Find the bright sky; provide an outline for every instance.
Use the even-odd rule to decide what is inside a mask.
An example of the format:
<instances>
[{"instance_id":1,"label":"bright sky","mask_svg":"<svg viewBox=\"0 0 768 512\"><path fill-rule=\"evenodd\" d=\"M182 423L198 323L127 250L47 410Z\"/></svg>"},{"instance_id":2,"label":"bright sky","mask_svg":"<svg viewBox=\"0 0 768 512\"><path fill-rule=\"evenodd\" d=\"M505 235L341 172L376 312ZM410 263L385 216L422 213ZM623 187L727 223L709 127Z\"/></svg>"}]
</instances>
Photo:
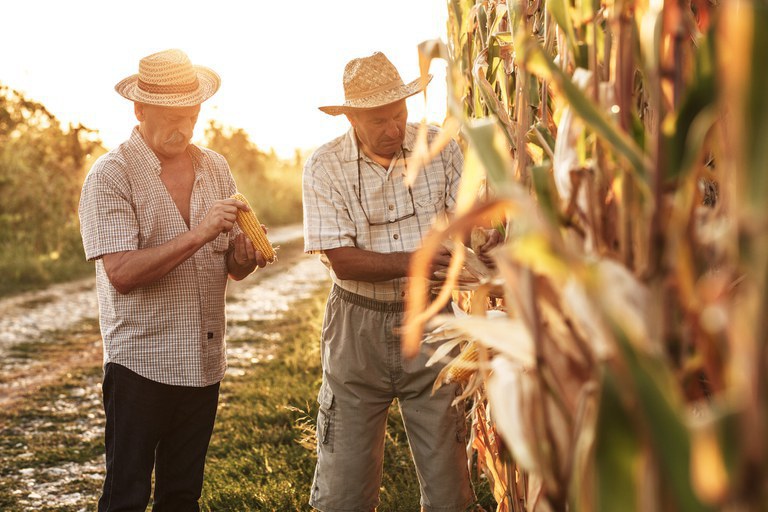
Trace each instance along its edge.
<instances>
[{"instance_id":1,"label":"bright sky","mask_svg":"<svg viewBox=\"0 0 768 512\"><path fill-rule=\"evenodd\" d=\"M332 117L318 111L317 106L343 103L342 75L345 64L353 58L383 51L398 69L406 83L419 77L417 45L426 39L446 39L447 0L220 0L216 2L192 0L134 0L127 2L96 0L17 0L0 6L5 47L0 54L0 82L43 104L63 122L79 122L98 131L108 149L127 139L135 122L132 104L114 92L115 83L138 71L139 58L170 47L183 49L194 63L211 67L223 78L219 92L203 104L195 136L199 140L209 117L245 131L262 150L273 148L282 156L291 156L294 148L311 149L344 132L348 126L344 116ZM428 89L427 105L420 94L408 101L411 120L418 121L426 114L428 121L442 122L445 112L445 65L435 60L430 71L435 77Z\"/></svg>"}]
</instances>

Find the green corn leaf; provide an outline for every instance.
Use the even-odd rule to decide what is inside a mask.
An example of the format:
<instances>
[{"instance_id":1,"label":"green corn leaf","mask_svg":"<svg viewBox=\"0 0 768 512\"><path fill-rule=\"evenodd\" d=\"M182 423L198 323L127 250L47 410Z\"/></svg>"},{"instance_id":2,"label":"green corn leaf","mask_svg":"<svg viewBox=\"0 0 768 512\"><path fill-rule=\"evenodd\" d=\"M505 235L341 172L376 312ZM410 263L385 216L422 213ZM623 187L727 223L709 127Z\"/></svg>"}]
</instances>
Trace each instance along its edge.
<instances>
[{"instance_id":1,"label":"green corn leaf","mask_svg":"<svg viewBox=\"0 0 768 512\"><path fill-rule=\"evenodd\" d=\"M574 57L577 62L584 61L581 57L582 47L580 46L576 36L570 10L570 2L567 0L548 0L546 4L547 9L553 17L558 25L565 34L568 46Z\"/></svg>"},{"instance_id":2,"label":"green corn leaf","mask_svg":"<svg viewBox=\"0 0 768 512\"><path fill-rule=\"evenodd\" d=\"M699 45L695 60L694 73L673 123L669 123L674 127L673 133L665 133L668 180L675 180L693 170L708 131L719 115L715 109L718 94L715 73L714 60L716 40L714 30Z\"/></svg>"},{"instance_id":3,"label":"green corn leaf","mask_svg":"<svg viewBox=\"0 0 768 512\"><path fill-rule=\"evenodd\" d=\"M503 65L500 54L501 52L500 47L496 39L492 36L489 41L487 49L487 61L488 65L486 71L486 78L492 87L496 85L498 70Z\"/></svg>"},{"instance_id":4,"label":"green corn leaf","mask_svg":"<svg viewBox=\"0 0 768 512\"><path fill-rule=\"evenodd\" d=\"M476 96L482 97L486 107L498 121L511 147L515 148L515 126L508 114L506 105L500 100L492 84L486 79L487 71L489 67L484 53L481 53L476 60L475 65L475 81L480 94Z\"/></svg>"},{"instance_id":5,"label":"green corn leaf","mask_svg":"<svg viewBox=\"0 0 768 512\"><path fill-rule=\"evenodd\" d=\"M595 440L595 452L597 487L597 510L631 512L638 510L638 492L640 488L640 468L642 449L641 442L636 431L636 420L622 402L617 382L610 372L604 371L601 389L600 405Z\"/></svg>"},{"instance_id":6,"label":"green corn leaf","mask_svg":"<svg viewBox=\"0 0 768 512\"><path fill-rule=\"evenodd\" d=\"M631 164L636 183L644 194L651 195L645 180L650 163L642 151L628 135L613 124L606 114L597 107L545 53L538 43L530 38L526 38L527 40L517 44L518 50L525 48L522 52L526 68L544 80L548 80L557 85L568 101L571 107L597 135L601 137Z\"/></svg>"},{"instance_id":7,"label":"green corn leaf","mask_svg":"<svg viewBox=\"0 0 768 512\"><path fill-rule=\"evenodd\" d=\"M662 486L670 490L671 499L675 499L676 505L675 510L682 512L707 512L713 510L700 502L693 491L689 475L691 455L690 434L675 407L670 401L669 397L674 395L676 390L672 376L668 374L668 368L663 360L639 353L632 345L621 328L614 324L613 329L618 345L628 369L629 378L636 396L638 413L642 419L641 424L646 429L659 466L659 473Z\"/></svg>"},{"instance_id":8,"label":"green corn leaf","mask_svg":"<svg viewBox=\"0 0 768 512\"><path fill-rule=\"evenodd\" d=\"M551 163L531 167L531 173L535 190L539 205L552 225L558 225L559 211L558 205L559 201L551 171L552 169Z\"/></svg>"},{"instance_id":9,"label":"green corn leaf","mask_svg":"<svg viewBox=\"0 0 768 512\"><path fill-rule=\"evenodd\" d=\"M555 145L555 139L548 129L543 123L538 122L526 133L526 140L531 143L543 149L547 155L553 154Z\"/></svg>"},{"instance_id":10,"label":"green corn leaf","mask_svg":"<svg viewBox=\"0 0 768 512\"><path fill-rule=\"evenodd\" d=\"M465 134L477 153L479 159L485 168L488 180L491 185L500 189L505 187L508 171L511 167L510 156L503 144L504 139L499 132L499 128L496 121L492 118L485 118L472 121L464 126Z\"/></svg>"},{"instance_id":11,"label":"green corn leaf","mask_svg":"<svg viewBox=\"0 0 768 512\"><path fill-rule=\"evenodd\" d=\"M763 2L753 2L753 34L751 62L750 70L751 74L748 85L745 111L746 123L743 132L746 138L746 161L749 165L746 178L751 187L747 190L749 203L755 211L766 212L765 199L768 195L768 151L768 93L768 65L766 65L765 56L768 51L768 31L764 30L768 22L768 6Z\"/></svg>"},{"instance_id":12,"label":"green corn leaf","mask_svg":"<svg viewBox=\"0 0 768 512\"><path fill-rule=\"evenodd\" d=\"M479 32L479 37L481 44L481 48L487 48L489 30L488 29L488 17L487 12L483 4L476 4L477 9L476 12L478 28Z\"/></svg>"}]
</instances>

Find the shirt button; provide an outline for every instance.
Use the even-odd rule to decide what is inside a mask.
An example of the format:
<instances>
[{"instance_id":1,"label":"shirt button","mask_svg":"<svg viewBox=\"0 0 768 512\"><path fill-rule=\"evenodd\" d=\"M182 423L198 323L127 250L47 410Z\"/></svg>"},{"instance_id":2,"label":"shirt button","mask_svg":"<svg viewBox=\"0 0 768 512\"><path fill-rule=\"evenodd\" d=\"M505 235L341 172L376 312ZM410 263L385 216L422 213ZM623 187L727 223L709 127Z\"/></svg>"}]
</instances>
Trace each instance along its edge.
<instances>
[{"instance_id":1,"label":"shirt button","mask_svg":"<svg viewBox=\"0 0 768 512\"><path fill-rule=\"evenodd\" d=\"M397 240L399 239L399 235L398 234L394 234L393 237L396 241Z\"/></svg>"},{"instance_id":2,"label":"shirt button","mask_svg":"<svg viewBox=\"0 0 768 512\"><path fill-rule=\"evenodd\" d=\"M391 205L391 203L388 207L389 210L392 211L394 210L394 205Z\"/></svg>"}]
</instances>

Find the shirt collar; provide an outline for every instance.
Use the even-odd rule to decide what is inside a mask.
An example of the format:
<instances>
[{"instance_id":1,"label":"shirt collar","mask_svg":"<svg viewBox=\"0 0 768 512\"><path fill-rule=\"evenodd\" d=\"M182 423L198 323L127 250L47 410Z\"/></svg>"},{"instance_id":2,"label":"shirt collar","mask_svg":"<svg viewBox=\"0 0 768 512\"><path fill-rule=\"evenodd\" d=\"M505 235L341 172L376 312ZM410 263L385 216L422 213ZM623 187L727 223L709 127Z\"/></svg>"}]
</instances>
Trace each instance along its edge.
<instances>
[{"instance_id":1,"label":"shirt collar","mask_svg":"<svg viewBox=\"0 0 768 512\"><path fill-rule=\"evenodd\" d=\"M342 146L342 159L346 162L354 162L358 156L358 142L354 132L354 128L350 127L344 138ZM413 149L417 137L418 125L414 125L408 122L405 129L406 133L404 138L403 145L404 149L410 153Z\"/></svg>"},{"instance_id":2,"label":"shirt collar","mask_svg":"<svg viewBox=\"0 0 768 512\"><path fill-rule=\"evenodd\" d=\"M354 128L350 127L344 138L342 145L342 150L341 154L343 161L348 162L352 162L357 159L358 151L358 143L355 135Z\"/></svg>"},{"instance_id":3,"label":"shirt collar","mask_svg":"<svg viewBox=\"0 0 768 512\"><path fill-rule=\"evenodd\" d=\"M403 144L403 148L410 153L412 152L415 145L416 140L418 131L418 125L406 124L406 131Z\"/></svg>"}]
</instances>

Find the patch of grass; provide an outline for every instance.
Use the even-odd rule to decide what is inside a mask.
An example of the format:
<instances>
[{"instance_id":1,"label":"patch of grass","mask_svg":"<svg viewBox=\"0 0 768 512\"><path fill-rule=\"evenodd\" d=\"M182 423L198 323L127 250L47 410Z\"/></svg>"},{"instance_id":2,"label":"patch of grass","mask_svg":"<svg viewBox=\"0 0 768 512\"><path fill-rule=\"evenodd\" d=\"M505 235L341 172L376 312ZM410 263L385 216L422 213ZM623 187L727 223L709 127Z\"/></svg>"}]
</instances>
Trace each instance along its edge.
<instances>
[{"instance_id":1,"label":"patch of grass","mask_svg":"<svg viewBox=\"0 0 768 512\"><path fill-rule=\"evenodd\" d=\"M103 459L103 415L101 407L100 390L101 368L85 368L65 374L53 385L45 386L12 409L0 412L0 454L0 509L5 511L26 510L76 511L82 508L63 505L34 504L25 498L45 485L59 485L62 481L62 472L59 468L64 465L79 465ZM92 498L88 508L95 508L101 485L101 479L67 476L66 493L79 493Z\"/></svg>"},{"instance_id":2,"label":"patch of grass","mask_svg":"<svg viewBox=\"0 0 768 512\"><path fill-rule=\"evenodd\" d=\"M84 319L64 330L47 331L41 334L39 339L16 344L8 348L5 359L0 364L0 389L11 386L20 380L50 382L54 374L61 372L63 368L93 366L93 358L101 359L101 336L97 319ZM0 415L0 427L5 423Z\"/></svg>"},{"instance_id":3,"label":"patch of grass","mask_svg":"<svg viewBox=\"0 0 768 512\"><path fill-rule=\"evenodd\" d=\"M287 510L306 509L306 498L314 467L314 452L299 443L306 433L300 426L304 414L315 415L314 397L319 387L320 369L317 342L325 293L319 290L312 298L301 302L281 320L266 322L251 322L255 332L280 332L280 347L272 361L253 365L240 377L227 376L222 383L219 414L208 454L202 504L202 510Z\"/></svg>"},{"instance_id":4,"label":"patch of grass","mask_svg":"<svg viewBox=\"0 0 768 512\"><path fill-rule=\"evenodd\" d=\"M66 282L85 277L94 272L92 263L85 261L81 248L74 249L55 261L50 261L24 249L18 249L6 251L4 246L4 254L0 255L0 275L5 276L0 282L0 297L10 296L29 291L42 289L52 284Z\"/></svg>"},{"instance_id":5,"label":"patch of grass","mask_svg":"<svg viewBox=\"0 0 768 512\"><path fill-rule=\"evenodd\" d=\"M68 354L81 352L101 338L98 320L93 318L87 318L76 323L65 330L56 330L46 331L40 335L44 338L14 344L6 351L9 358L32 361L56 361Z\"/></svg>"}]
</instances>

